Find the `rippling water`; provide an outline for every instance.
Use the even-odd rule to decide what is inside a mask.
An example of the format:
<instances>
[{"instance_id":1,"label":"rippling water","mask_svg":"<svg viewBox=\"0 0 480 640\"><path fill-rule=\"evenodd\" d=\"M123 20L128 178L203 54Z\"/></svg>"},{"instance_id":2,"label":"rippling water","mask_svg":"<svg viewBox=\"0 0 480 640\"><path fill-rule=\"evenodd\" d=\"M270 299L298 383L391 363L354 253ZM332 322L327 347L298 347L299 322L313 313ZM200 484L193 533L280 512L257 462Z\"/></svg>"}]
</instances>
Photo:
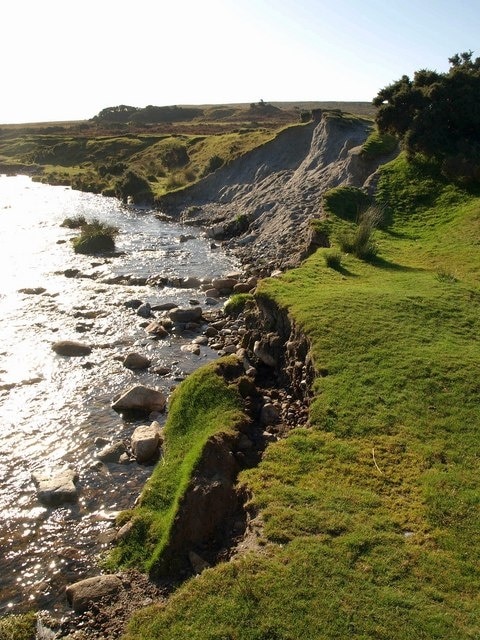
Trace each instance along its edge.
<instances>
[{"instance_id":1,"label":"rippling water","mask_svg":"<svg viewBox=\"0 0 480 640\"><path fill-rule=\"evenodd\" d=\"M101 281L120 274L212 277L221 275L237 266L223 254L212 250L198 230L187 229L197 237L181 244L178 240L185 228L159 222L150 211L123 207L117 200L31 182L28 177L0 177L0 613L36 607L64 608L64 584L84 577L93 570L95 557L109 541L112 520L118 510L132 506L152 468L135 464L110 465L101 472L93 469L96 437L116 439L129 438L135 426L124 422L110 407L113 396L137 381L167 391L174 383L172 378L161 378L149 372L134 373L122 367L121 358L132 349L148 355L154 364L172 367L174 377L191 371L214 354L204 347L200 357L181 353L182 337L156 342L149 339L140 325L141 319L123 304L132 297L153 303L172 302L187 306L189 298L203 299L201 291L105 284ZM69 240L75 233L59 226L64 218L82 215L115 224L120 230L116 245L123 255L107 260L73 254ZM70 465L80 473L78 504L47 509L38 502L31 477L32 471L61 468ZM72 339L93 345L92 355L82 358L66 358L55 355L50 346L59 339ZM66 278L63 271L73 267L95 278ZM20 293L20 288L45 288L39 295Z\"/></svg>"}]
</instances>

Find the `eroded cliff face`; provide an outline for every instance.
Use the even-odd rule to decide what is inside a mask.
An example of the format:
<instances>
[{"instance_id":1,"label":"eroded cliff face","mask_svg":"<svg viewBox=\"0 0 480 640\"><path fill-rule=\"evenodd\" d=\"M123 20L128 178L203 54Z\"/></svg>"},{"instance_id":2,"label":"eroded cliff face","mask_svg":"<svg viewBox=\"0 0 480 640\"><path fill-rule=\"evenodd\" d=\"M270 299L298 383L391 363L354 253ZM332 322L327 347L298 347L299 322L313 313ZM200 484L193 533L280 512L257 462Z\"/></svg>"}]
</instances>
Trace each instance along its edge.
<instances>
[{"instance_id":1,"label":"eroded cliff face","mask_svg":"<svg viewBox=\"0 0 480 640\"><path fill-rule=\"evenodd\" d=\"M317 121L283 130L274 140L247 154L228 166L221 168L193 187L178 194L170 194L161 200L160 205L167 212L190 224L200 224L208 227L210 235L238 254L244 264L269 265L273 268L284 268L294 266L308 253L312 219L322 217L322 193L338 185L367 187L380 162L386 162L386 157L370 161L361 152L361 146L368 136L373 126L368 120L326 113Z\"/></svg>"}]
</instances>

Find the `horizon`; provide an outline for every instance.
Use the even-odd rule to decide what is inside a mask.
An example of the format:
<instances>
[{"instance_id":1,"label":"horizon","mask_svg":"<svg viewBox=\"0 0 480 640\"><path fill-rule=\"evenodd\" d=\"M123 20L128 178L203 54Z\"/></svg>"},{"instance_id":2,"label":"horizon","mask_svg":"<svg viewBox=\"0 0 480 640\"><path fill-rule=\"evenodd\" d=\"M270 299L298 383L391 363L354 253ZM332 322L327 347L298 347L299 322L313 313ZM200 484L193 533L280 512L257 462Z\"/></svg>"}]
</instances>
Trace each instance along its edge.
<instances>
[{"instance_id":1,"label":"horizon","mask_svg":"<svg viewBox=\"0 0 480 640\"><path fill-rule=\"evenodd\" d=\"M87 0L71 13L60 0L46 0L41 5L33 0L21 0L2 11L4 34L0 46L3 59L9 61L3 70L3 94L0 106L0 124L13 124L88 120L105 108L122 104L137 106L247 104L253 102L371 102L381 89L404 75L412 76L416 70L426 68L442 72L448 70L448 58L456 53L473 49L480 29L480 7L463 0L454 10L446 0L430 0L422 4L406 0L400 6L386 5L380 0L345 0L333 7L325 0L245 0L240 4L230 0L207 0L201 5L193 0L185 0L181 7L160 1L152 10L147 0L137 0L135 7L128 10L112 0L97 3Z\"/></svg>"}]
</instances>

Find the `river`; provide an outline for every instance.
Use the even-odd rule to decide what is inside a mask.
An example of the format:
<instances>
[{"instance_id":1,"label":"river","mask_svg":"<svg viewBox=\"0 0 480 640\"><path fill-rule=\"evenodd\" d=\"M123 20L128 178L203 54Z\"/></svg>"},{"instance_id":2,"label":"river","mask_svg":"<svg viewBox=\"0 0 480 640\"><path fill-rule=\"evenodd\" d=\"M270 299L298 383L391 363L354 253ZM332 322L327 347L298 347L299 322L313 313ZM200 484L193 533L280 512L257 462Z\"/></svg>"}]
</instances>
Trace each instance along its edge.
<instances>
[{"instance_id":1,"label":"river","mask_svg":"<svg viewBox=\"0 0 480 640\"><path fill-rule=\"evenodd\" d=\"M157 220L152 211L124 206L116 199L36 183L24 176L0 178L0 614L38 608L60 611L65 607L64 586L93 573L97 556L104 551L112 537L112 523L118 510L131 507L152 470L152 466L109 464L100 468L95 463L95 438L128 439L136 425L126 422L111 409L112 398L136 382L168 392L177 381L216 354L204 346L200 356L184 353L179 348L188 338L177 335L161 341L150 340L135 312L124 304L134 298L154 304L174 302L187 307L191 298L206 300L202 291L181 288L109 284L117 275L213 278L223 275L238 266L218 248L214 251L199 230ZM120 256L106 259L74 254L69 240L77 233L60 226L64 218L82 215L112 224L120 229L116 244ZM71 465L80 474L78 503L49 509L39 502L31 475L33 471L57 469ZM128 351L138 351L152 359L152 365L168 367L172 372L163 378L150 371L139 373L124 368L121 361ZM94 347L90 356L75 358L60 357L52 351L52 343L65 338L88 343ZM86 277L66 277L65 272L75 268ZM192 234L194 238L182 242L181 234Z\"/></svg>"}]
</instances>

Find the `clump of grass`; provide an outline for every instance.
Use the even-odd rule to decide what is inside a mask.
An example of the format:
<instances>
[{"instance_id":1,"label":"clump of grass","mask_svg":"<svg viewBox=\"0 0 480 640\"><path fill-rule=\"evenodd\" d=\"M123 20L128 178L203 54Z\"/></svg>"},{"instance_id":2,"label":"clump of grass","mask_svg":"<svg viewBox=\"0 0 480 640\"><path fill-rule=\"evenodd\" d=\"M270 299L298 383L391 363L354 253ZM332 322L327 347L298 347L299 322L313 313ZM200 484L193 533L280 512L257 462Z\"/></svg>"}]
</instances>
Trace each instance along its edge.
<instances>
[{"instance_id":1,"label":"clump of grass","mask_svg":"<svg viewBox=\"0 0 480 640\"><path fill-rule=\"evenodd\" d=\"M336 251L327 251L324 255L325 262L328 267L334 270L338 270L341 268L342 254Z\"/></svg>"},{"instance_id":2,"label":"clump of grass","mask_svg":"<svg viewBox=\"0 0 480 640\"><path fill-rule=\"evenodd\" d=\"M71 229L77 229L83 227L87 223L86 218L82 215L72 217L68 217L64 219L60 226Z\"/></svg>"},{"instance_id":3,"label":"clump of grass","mask_svg":"<svg viewBox=\"0 0 480 640\"><path fill-rule=\"evenodd\" d=\"M440 267L437 271L436 276L437 280L444 283L451 284L456 283L458 280L452 271L444 267Z\"/></svg>"},{"instance_id":4,"label":"clump of grass","mask_svg":"<svg viewBox=\"0 0 480 640\"><path fill-rule=\"evenodd\" d=\"M0 618L0 640L32 640L35 638L36 626L36 615L33 611L28 613L17 615L10 615Z\"/></svg>"},{"instance_id":5,"label":"clump of grass","mask_svg":"<svg viewBox=\"0 0 480 640\"><path fill-rule=\"evenodd\" d=\"M361 214L359 218L358 224L354 230L342 230L338 235L338 240L342 250L346 253L351 253L360 259L365 261L369 261L375 258L378 252L378 249L373 237L374 232L381 223L383 219L383 215L382 210L376 207L369 207L366 211Z\"/></svg>"},{"instance_id":6,"label":"clump of grass","mask_svg":"<svg viewBox=\"0 0 480 640\"><path fill-rule=\"evenodd\" d=\"M375 128L372 132L362 146L362 154L369 159L373 159L393 153L398 147L398 141L392 134L380 134Z\"/></svg>"},{"instance_id":7,"label":"clump of grass","mask_svg":"<svg viewBox=\"0 0 480 640\"><path fill-rule=\"evenodd\" d=\"M254 299L253 295L249 293L238 293L232 295L226 302L224 306L224 311L226 315L233 316L237 316L244 311L245 308L248 303L253 301Z\"/></svg>"},{"instance_id":8,"label":"clump of grass","mask_svg":"<svg viewBox=\"0 0 480 640\"><path fill-rule=\"evenodd\" d=\"M73 239L72 243L75 253L87 254L108 253L115 251L115 238L119 230L115 227L101 222L94 218L90 223L83 224L80 229L81 234Z\"/></svg>"}]
</instances>

